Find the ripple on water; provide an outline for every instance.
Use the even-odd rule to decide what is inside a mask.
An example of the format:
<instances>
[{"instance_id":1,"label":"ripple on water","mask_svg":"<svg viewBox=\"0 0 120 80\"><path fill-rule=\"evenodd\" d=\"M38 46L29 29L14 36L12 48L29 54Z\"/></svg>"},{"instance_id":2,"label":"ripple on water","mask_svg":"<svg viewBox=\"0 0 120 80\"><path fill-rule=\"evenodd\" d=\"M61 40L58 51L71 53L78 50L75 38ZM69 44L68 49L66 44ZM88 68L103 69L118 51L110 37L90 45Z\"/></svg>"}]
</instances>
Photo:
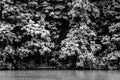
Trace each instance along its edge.
<instances>
[{"instance_id":1,"label":"ripple on water","mask_svg":"<svg viewBox=\"0 0 120 80\"><path fill-rule=\"evenodd\" d=\"M75 71L63 70L65 71L60 70L54 71L56 70L33 70L31 71L0 71L0 80L120 80L120 71Z\"/></svg>"}]
</instances>

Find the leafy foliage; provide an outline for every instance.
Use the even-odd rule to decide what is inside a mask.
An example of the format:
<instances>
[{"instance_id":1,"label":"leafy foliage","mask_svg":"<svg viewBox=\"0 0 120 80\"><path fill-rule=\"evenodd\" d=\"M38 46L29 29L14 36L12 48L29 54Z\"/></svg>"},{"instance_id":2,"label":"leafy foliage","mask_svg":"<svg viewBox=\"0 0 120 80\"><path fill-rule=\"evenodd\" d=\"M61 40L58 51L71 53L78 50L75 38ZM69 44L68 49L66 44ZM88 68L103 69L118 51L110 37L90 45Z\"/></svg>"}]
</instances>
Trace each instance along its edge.
<instances>
[{"instance_id":1,"label":"leafy foliage","mask_svg":"<svg viewBox=\"0 0 120 80\"><path fill-rule=\"evenodd\" d=\"M119 63L120 55L120 40L119 35L120 35L119 31L120 25L120 4L119 0L104 0L106 1L100 0L1 0L0 3L0 59L0 67L4 67L6 69L23 69L34 68L42 65L53 66L59 69L120 69L120 61Z\"/></svg>"}]
</instances>

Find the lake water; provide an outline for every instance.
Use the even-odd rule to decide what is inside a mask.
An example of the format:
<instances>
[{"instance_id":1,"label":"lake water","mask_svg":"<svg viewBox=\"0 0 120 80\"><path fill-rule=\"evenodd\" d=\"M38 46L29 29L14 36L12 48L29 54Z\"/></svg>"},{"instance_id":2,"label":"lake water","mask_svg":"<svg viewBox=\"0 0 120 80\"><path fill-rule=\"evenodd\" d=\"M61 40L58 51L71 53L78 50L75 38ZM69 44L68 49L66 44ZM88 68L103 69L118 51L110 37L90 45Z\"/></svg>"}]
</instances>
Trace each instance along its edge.
<instances>
[{"instance_id":1,"label":"lake water","mask_svg":"<svg viewBox=\"0 0 120 80\"><path fill-rule=\"evenodd\" d=\"M63 71L59 70L58 71L46 70L37 70L39 71L35 70L36 71L32 70L34 71L0 71L0 80L120 80L120 71L65 71L67 70Z\"/></svg>"}]
</instances>

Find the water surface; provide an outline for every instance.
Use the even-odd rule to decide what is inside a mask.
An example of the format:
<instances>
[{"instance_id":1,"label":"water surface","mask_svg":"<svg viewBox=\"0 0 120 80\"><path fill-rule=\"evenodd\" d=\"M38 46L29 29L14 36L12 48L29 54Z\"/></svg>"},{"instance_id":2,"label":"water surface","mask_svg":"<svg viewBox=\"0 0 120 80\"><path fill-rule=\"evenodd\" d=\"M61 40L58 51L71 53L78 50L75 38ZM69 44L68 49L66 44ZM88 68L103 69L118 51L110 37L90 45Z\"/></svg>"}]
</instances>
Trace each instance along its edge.
<instances>
[{"instance_id":1,"label":"water surface","mask_svg":"<svg viewBox=\"0 0 120 80\"><path fill-rule=\"evenodd\" d=\"M65 71L59 70L61 71L57 70L59 71L45 70L37 70L39 71L35 70L36 71L32 70L34 71L0 71L0 80L120 80L120 71L69 71L63 70Z\"/></svg>"}]
</instances>

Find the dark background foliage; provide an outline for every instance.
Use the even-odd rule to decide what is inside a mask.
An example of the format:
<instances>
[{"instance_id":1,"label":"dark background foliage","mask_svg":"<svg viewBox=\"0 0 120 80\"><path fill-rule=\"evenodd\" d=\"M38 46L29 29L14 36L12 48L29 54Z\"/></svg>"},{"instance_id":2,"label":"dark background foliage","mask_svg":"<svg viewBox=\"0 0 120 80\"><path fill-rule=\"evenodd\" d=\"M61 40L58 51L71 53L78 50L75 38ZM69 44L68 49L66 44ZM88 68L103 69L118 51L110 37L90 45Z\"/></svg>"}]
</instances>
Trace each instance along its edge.
<instances>
[{"instance_id":1,"label":"dark background foliage","mask_svg":"<svg viewBox=\"0 0 120 80\"><path fill-rule=\"evenodd\" d=\"M120 31L120 1L118 0L0 0L0 65L1 69L33 69L41 67L53 67L57 69L120 69Z\"/></svg>"}]
</instances>

